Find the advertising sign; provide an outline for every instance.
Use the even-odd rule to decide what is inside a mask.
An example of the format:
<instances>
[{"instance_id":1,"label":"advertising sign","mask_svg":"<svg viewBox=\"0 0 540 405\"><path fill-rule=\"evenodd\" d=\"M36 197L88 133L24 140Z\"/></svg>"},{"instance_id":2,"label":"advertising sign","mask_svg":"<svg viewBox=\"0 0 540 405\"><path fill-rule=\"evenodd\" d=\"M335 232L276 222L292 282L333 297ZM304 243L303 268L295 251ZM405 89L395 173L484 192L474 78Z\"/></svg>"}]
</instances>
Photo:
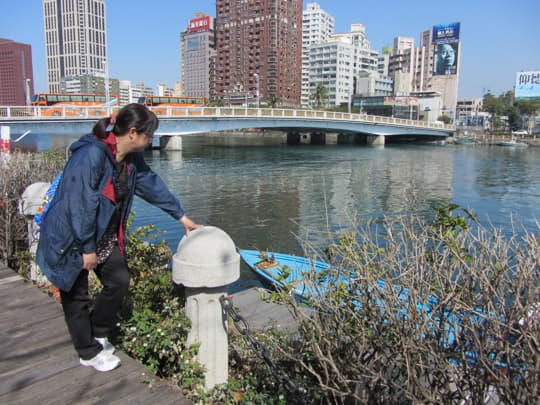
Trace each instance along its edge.
<instances>
[{"instance_id":1,"label":"advertising sign","mask_svg":"<svg viewBox=\"0 0 540 405\"><path fill-rule=\"evenodd\" d=\"M417 106L418 104L418 98L414 97L404 96L398 96L394 97L386 97L385 96L383 105L405 106Z\"/></svg>"},{"instance_id":2,"label":"advertising sign","mask_svg":"<svg viewBox=\"0 0 540 405\"><path fill-rule=\"evenodd\" d=\"M526 98L540 98L540 71L531 71L527 72L518 72L516 77L515 94L515 99Z\"/></svg>"},{"instance_id":3,"label":"advertising sign","mask_svg":"<svg viewBox=\"0 0 540 405\"><path fill-rule=\"evenodd\" d=\"M197 18L189 21L189 32L194 32L198 31L207 30L211 28L211 16L206 16L204 17Z\"/></svg>"},{"instance_id":4,"label":"advertising sign","mask_svg":"<svg viewBox=\"0 0 540 405\"><path fill-rule=\"evenodd\" d=\"M458 58L459 52L459 42L451 42L447 43L437 43L435 46L434 65L433 63L434 68L433 75L453 75L457 74Z\"/></svg>"},{"instance_id":5,"label":"advertising sign","mask_svg":"<svg viewBox=\"0 0 540 405\"><path fill-rule=\"evenodd\" d=\"M433 27L432 40L433 43L441 43L454 42L459 40L460 22L456 23L452 23L443 25L438 25Z\"/></svg>"}]
</instances>

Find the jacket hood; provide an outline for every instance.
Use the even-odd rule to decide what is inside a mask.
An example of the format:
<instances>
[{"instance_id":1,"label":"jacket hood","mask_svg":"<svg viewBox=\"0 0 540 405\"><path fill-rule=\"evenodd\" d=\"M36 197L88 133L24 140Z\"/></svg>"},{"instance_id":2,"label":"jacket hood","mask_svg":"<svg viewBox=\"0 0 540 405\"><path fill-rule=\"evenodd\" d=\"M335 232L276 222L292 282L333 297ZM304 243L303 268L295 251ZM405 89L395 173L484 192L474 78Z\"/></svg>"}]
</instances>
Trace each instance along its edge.
<instances>
[{"instance_id":1,"label":"jacket hood","mask_svg":"<svg viewBox=\"0 0 540 405\"><path fill-rule=\"evenodd\" d=\"M114 161L113 155L107 145L104 141L96 137L91 134L88 134L83 136L78 140L72 143L69 149L72 154L85 147L91 145L96 146L103 150L107 155L110 159Z\"/></svg>"}]
</instances>

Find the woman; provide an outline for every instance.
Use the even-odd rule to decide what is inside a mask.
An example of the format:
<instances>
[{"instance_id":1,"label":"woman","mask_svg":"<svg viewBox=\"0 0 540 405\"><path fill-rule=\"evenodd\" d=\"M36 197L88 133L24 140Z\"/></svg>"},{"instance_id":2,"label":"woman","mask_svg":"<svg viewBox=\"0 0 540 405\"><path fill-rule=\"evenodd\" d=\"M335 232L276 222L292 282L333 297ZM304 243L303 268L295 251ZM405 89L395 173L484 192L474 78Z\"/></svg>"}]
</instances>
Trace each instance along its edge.
<instances>
[{"instance_id":1,"label":"woman","mask_svg":"<svg viewBox=\"0 0 540 405\"><path fill-rule=\"evenodd\" d=\"M158 126L157 117L143 105L131 104L121 109L116 117L104 118L97 122L90 135L85 135L71 146L71 156L64 169L61 180L42 222L36 261L50 281L60 289L61 299L67 325L81 364L94 367L97 371L109 371L120 365L120 359L113 355L114 347L108 342L108 336L116 322L116 315L129 286L129 271L125 257L125 229L134 194L167 212L184 226L187 236L192 230L202 226L195 223L185 215L177 198L173 196L164 183L146 164L140 153L152 142L153 135ZM89 310L88 273L91 269L95 272L104 286L91 314Z\"/></svg>"}]
</instances>

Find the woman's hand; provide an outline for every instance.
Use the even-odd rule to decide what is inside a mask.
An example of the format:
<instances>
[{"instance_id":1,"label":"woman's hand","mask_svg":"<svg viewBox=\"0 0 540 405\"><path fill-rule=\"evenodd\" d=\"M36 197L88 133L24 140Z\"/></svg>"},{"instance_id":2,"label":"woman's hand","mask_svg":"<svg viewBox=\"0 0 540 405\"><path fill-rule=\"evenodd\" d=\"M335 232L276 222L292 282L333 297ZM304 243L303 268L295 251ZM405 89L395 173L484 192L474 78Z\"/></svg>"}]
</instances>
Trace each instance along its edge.
<instances>
[{"instance_id":1,"label":"woman's hand","mask_svg":"<svg viewBox=\"0 0 540 405\"><path fill-rule=\"evenodd\" d=\"M88 271L96 270L95 269L98 263L97 256L98 255L94 252L90 252L92 253L83 253L82 255L83 261L83 265L82 267Z\"/></svg>"},{"instance_id":2,"label":"woman's hand","mask_svg":"<svg viewBox=\"0 0 540 405\"><path fill-rule=\"evenodd\" d=\"M191 230L202 228L204 225L197 224L190 219L190 218L185 215L180 219L181 224L184 226L186 232L186 236L189 236Z\"/></svg>"}]
</instances>

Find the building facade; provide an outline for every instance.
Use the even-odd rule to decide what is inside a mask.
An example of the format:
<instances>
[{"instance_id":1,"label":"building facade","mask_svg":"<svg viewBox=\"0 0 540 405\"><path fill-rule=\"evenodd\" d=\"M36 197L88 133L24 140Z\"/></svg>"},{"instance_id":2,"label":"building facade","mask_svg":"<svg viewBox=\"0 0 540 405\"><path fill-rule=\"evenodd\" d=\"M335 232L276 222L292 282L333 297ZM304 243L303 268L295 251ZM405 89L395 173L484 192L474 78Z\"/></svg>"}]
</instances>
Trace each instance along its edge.
<instances>
[{"instance_id":1,"label":"building facade","mask_svg":"<svg viewBox=\"0 0 540 405\"><path fill-rule=\"evenodd\" d=\"M29 104L30 99L33 94L34 83L33 78L33 71L31 51L31 45L20 43L7 39L0 38L0 105L5 106L21 106Z\"/></svg>"},{"instance_id":2,"label":"building facade","mask_svg":"<svg viewBox=\"0 0 540 405\"><path fill-rule=\"evenodd\" d=\"M180 63L181 79L184 95L210 98L212 93L210 91L213 72L213 58L215 55L215 42L214 21L212 17L204 15L204 13L196 13L195 18L189 21L187 29L181 33L180 40Z\"/></svg>"},{"instance_id":3,"label":"building facade","mask_svg":"<svg viewBox=\"0 0 540 405\"><path fill-rule=\"evenodd\" d=\"M389 60L389 75L394 81L394 96L405 96L414 93L420 93L424 94L431 93L440 95L440 110L432 112L439 115L449 115L453 121L458 117L456 113L460 66L460 56L461 42L459 42L460 23L435 26L421 33L420 46L414 48L414 39L405 37L396 37L394 41L394 48Z\"/></svg>"},{"instance_id":4,"label":"building facade","mask_svg":"<svg viewBox=\"0 0 540 405\"><path fill-rule=\"evenodd\" d=\"M296 106L300 104L301 90L302 14L302 0L259 0L255 2L223 0L216 0L216 53L214 83L216 97L221 98L232 104L267 102L276 103L281 106Z\"/></svg>"},{"instance_id":5,"label":"building facade","mask_svg":"<svg viewBox=\"0 0 540 405\"><path fill-rule=\"evenodd\" d=\"M335 19L329 14L322 9L318 3L308 3L306 8L303 12L302 33L302 75L301 98L301 105L305 107L309 105L311 95L310 90L309 78L310 66L310 49L311 45L316 45L324 43L334 34L335 28Z\"/></svg>"},{"instance_id":6,"label":"building facade","mask_svg":"<svg viewBox=\"0 0 540 405\"><path fill-rule=\"evenodd\" d=\"M352 95L358 92L358 80L361 72L376 73L378 69L379 57L378 52L370 49L370 42L366 36L364 24L359 23L351 24L350 32L333 34L325 43L310 46L309 79L310 93L313 94L318 84L322 84L326 89L328 94L328 105L336 106L349 102Z\"/></svg>"},{"instance_id":7,"label":"building facade","mask_svg":"<svg viewBox=\"0 0 540 405\"><path fill-rule=\"evenodd\" d=\"M82 75L80 76L66 76L61 79L60 84L60 93L79 94L106 94L105 87L105 77L98 75ZM111 95L119 96L120 89L119 80L109 78L108 85Z\"/></svg>"},{"instance_id":8,"label":"building facade","mask_svg":"<svg viewBox=\"0 0 540 405\"><path fill-rule=\"evenodd\" d=\"M315 93L317 87L320 83L326 88L328 97L327 106L335 106L344 103L348 103L353 91L355 71L354 61L355 61L355 46L345 39L341 38L335 38L328 42L316 45L312 45L310 49L310 73L309 77L310 93Z\"/></svg>"},{"instance_id":9,"label":"building facade","mask_svg":"<svg viewBox=\"0 0 540 405\"><path fill-rule=\"evenodd\" d=\"M63 77L90 75L100 75L104 78L107 74L107 38L105 0L43 0L43 7L48 85L49 92L60 92L61 81Z\"/></svg>"}]
</instances>

